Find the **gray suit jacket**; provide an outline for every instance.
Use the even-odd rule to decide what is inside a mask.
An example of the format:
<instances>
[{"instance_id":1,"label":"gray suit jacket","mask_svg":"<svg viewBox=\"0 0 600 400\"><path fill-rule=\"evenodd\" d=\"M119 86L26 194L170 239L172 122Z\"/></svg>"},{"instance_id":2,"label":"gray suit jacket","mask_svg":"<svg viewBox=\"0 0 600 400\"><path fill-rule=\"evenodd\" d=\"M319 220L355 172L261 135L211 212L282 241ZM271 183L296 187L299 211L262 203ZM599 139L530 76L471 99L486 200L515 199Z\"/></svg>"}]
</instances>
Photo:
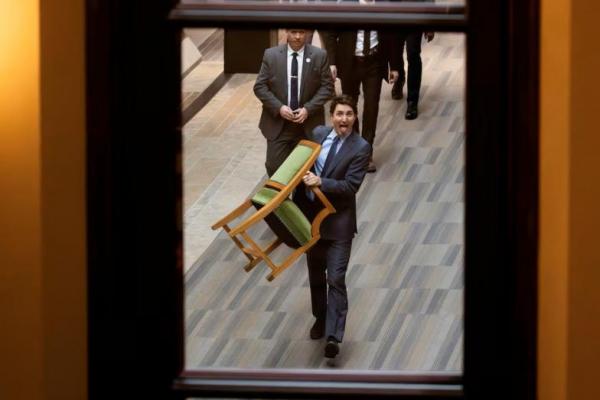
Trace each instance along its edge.
<instances>
[{"instance_id":1,"label":"gray suit jacket","mask_svg":"<svg viewBox=\"0 0 600 400\"><path fill-rule=\"evenodd\" d=\"M262 133L268 140L276 139L281 132L285 121L279 114L280 106L288 104L287 61L287 43L265 50L260 71L254 86L254 93L263 105L259 126ZM305 107L309 116L303 124L305 134L309 136L315 126L324 124L324 104L333 96L333 85L326 51L308 44L305 45L301 79L299 91L299 107Z\"/></svg>"},{"instance_id":2,"label":"gray suit jacket","mask_svg":"<svg viewBox=\"0 0 600 400\"><path fill-rule=\"evenodd\" d=\"M336 209L336 213L329 215L323 222L320 229L321 237L326 240L345 240L353 238L357 231L356 214L356 195L365 177L371 151L371 145L354 131L346 139L328 166L327 170L322 172L321 179L322 183L320 188ZM305 187L301 184L295 192L294 200L307 216L312 220L318 211L323 207L319 200L313 201L307 198ZM319 126L314 130L312 140L321 144L332 130L332 126Z\"/></svg>"}]
</instances>

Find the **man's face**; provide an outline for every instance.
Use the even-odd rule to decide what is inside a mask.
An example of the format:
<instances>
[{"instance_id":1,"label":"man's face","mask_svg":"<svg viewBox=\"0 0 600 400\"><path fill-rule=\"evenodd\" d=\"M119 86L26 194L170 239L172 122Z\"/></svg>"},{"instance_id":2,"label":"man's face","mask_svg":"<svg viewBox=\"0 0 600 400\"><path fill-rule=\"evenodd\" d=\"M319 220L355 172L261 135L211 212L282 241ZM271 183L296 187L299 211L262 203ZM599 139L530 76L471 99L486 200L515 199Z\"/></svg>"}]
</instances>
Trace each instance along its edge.
<instances>
[{"instance_id":1,"label":"man's face","mask_svg":"<svg viewBox=\"0 0 600 400\"><path fill-rule=\"evenodd\" d=\"M298 51L304 46L306 35L306 30L298 29L292 29L286 31L287 35L287 42L294 51Z\"/></svg>"},{"instance_id":2,"label":"man's face","mask_svg":"<svg viewBox=\"0 0 600 400\"><path fill-rule=\"evenodd\" d=\"M332 123L337 134L340 135L345 136L351 133L356 116L351 106L343 104L337 104L331 116Z\"/></svg>"}]
</instances>

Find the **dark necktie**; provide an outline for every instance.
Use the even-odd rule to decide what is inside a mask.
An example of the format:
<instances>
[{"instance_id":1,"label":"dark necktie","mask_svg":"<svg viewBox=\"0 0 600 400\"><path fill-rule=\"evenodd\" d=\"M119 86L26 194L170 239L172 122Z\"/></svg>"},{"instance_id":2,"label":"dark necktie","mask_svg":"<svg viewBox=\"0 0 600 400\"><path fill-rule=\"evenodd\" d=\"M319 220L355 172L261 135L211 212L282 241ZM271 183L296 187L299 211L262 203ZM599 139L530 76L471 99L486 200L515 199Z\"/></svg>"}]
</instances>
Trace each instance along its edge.
<instances>
[{"instance_id":1,"label":"dark necktie","mask_svg":"<svg viewBox=\"0 0 600 400\"><path fill-rule=\"evenodd\" d=\"M364 39L363 54L364 56L368 56L370 53L371 48L370 41L371 31L369 30L365 30L364 33Z\"/></svg>"},{"instance_id":2,"label":"dark necktie","mask_svg":"<svg viewBox=\"0 0 600 400\"><path fill-rule=\"evenodd\" d=\"M338 143L340 138L336 134L336 137L334 138L328 154L325 161L323 168L321 172L321 176L325 174L335 155L337 150Z\"/></svg>"},{"instance_id":3,"label":"dark necktie","mask_svg":"<svg viewBox=\"0 0 600 400\"><path fill-rule=\"evenodd\" d=\"M298 61L297 59L298 53L295 52L291 54L293 57L291 66L290 93L290 109L294 110L298 109Z\"/></svg>"}]
</instances>

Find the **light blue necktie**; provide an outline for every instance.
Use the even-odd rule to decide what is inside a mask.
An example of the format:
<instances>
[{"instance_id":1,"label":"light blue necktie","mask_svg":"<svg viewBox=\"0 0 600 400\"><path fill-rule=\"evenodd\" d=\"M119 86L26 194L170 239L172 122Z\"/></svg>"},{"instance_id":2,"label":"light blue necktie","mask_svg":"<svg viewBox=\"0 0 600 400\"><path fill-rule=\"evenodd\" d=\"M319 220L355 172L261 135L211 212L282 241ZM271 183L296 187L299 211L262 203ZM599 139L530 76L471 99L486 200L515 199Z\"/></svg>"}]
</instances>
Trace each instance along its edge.
<instances>
[{"instance_id":1,"label":"light blue necktie","mask_svg":"<svg viewBox=\"0 0 600 400\"><path fill-rule=\"evenodd\" d=\"M328 166L330 165L332 160L337 152L337 148L340 140L340 138L337 134L333 139L328 151L325 161L322 168L320 163L318 161L314 166L316 176L322 176L322 173L326 171ZM314 200L314 193L307 187L307 195L310 200Z\"/></svg>"}]
</instances>

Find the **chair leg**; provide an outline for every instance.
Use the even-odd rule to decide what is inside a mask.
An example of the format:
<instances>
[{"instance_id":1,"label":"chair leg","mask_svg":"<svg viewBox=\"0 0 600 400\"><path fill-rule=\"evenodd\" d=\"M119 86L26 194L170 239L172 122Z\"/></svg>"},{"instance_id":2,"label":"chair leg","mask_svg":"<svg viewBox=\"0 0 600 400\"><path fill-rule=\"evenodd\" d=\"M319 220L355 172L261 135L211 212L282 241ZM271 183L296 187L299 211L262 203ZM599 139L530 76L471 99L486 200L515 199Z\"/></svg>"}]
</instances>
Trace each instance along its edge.
<instances>
[{"instance_id":1,"label":"chair leg","mask_svg":"<svg viewBox=\"0 0 600 400\"><path fill-rule=\"evenodd\" d=\"M245 252L244 247L240 240L234 236L230 236L236 244L249 259L249 261L244 268L246 272L250 271L263 259L271 270L271 273L266 277L267 281L271 282L286 269L292 265L298 258L317 242L318 236L314 237L303 246L295 250L279 265L277 265L272 261L268 255L282 243L281 239L277 238L267 246L264 250L244 231L240 233L244 239L251 247L258 256L253 256ZM224 228L228 233L230 228L225 224Z\"/></svg>"},{"instance_id":2,"label":"chair leg","mask_svg":"<svg viewBox=\"0 0 600 400\"><path fill-rule=\"evenodd\" d=\"M259 258L254 258L254 259L250 261L244 266L244 270L247 272L249 272L262 260Z\"/></svg>"},{"instance_id":3,"label":"chair leg","mask_svg":"<svg viewBox=\"0 0 600 400\"><path fill-rule=\"evenodd\" d=\"M284 262L274 268L272 268L272 272L266 277L267 281L271 282L286 269L292 265L298 258L315 244L318 238L313 238L303 246L293 251L284 261Z\"/></svg>"},{"instance_id":4,"label":"chair leg","mask_svg":"<svg viewBox=\"0 0 600 400\"><path fill-rule=\"evenodd\" d=\"M272 270L276 268L275 264L273 262L264 251L264 250L260 248L245 231L244 231L242 232L241 233L242 237L245 239L258 254L260 259L264 260Z\"/></svg>"},{"instance_id":5,"label":"chair leg","mask_svg":"<svg viewBox=\"0 0 600 400\"><path fill-rule=\"evenodd\" d=\"M286 269L299 257L301 253L297 253L297 251L294 251L293 253L288 256L284 262L272 270L272 272L266 277L267 281L271 282Z\"/></svg>"},{"instance_id":6,"label":"chair leg","mask_svg":"<svg viewBox=\"0 0 600 400\"><path fill-rule=\"evenodd\" d=\"M264 251L265 254L268 255L282 243L282 241L280 238L276 238ZM250 261L244 268L245 271L248 272L252 270L260 261L260 258L254 258L256 259Z\"/></svg>"},{"instance_id":7,"label":"chair leg","mask_svg":"<svg viewBox=\"0 0 600 400\"><path fill-rule=\"evenodd\" d=\"M255 259L251 255L246 253L244 250L244 246L239 239L238 239L234 236L230 236L231 238L237 246L241 249L243 254L252 262ZM228 226L228 225L225 224L223 227L223 228L228 235L231 230Z\"/></svg>"}]
</instances>

